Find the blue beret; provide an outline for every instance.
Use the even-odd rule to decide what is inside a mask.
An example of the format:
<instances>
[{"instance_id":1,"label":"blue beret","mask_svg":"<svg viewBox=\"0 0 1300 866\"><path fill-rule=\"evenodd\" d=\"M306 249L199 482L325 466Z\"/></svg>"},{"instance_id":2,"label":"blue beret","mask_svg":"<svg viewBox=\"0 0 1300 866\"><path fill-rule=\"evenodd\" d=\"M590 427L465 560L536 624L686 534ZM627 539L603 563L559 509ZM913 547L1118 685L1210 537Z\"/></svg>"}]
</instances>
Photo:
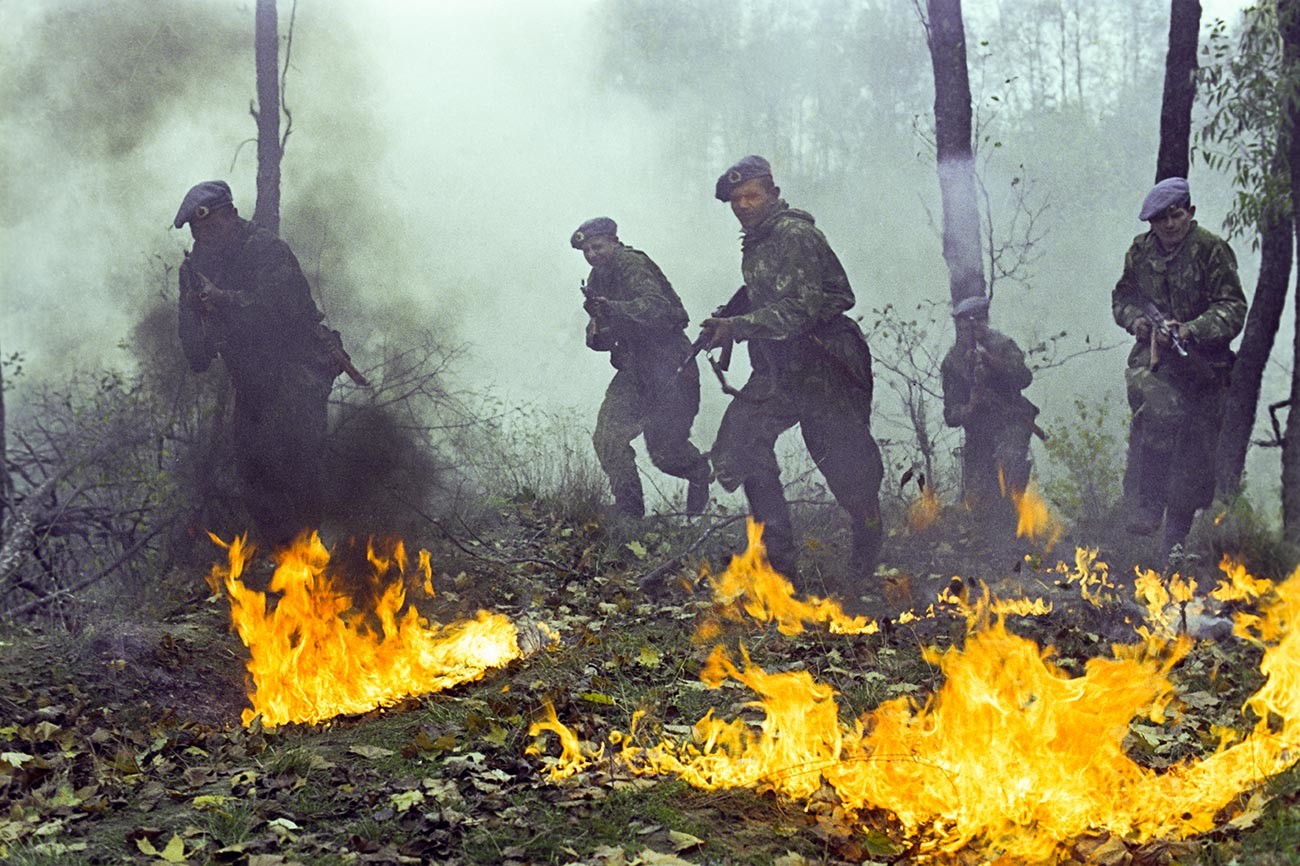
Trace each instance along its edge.
<instances>
[{"instance_id":1,"label":"blue beret","mask_svg":"<svg viewBox=\"0 0 1300 866\"><path fill-rule=\"evenodd\" d=\"M717 181L715 188L715 196L719 201L728 202L734 189L738 186L749 180L760 177L772 177L771 165L765 158L755 155L749 155L739 161L720 176Z\"/></svg>"},{"instance_id":2,"label":"blue beret","mask_svg":"<svg viewBox=\"0 0 1300 866\"><path fill-rule=\"evenodd\" d=\"M223 181L205 181L189 189L183 200L174 220L174 226L179 229L192 220L206 218L210 212L224 207L231 206L233 202L230 187Z\"/></svg>"},{"instance_id":3,"label":"blue beret","mask_svg":"<svg viewBox=\"0 0 1300 866\"><path fill-rule=\"evenodd\" d=\"M1177 205L1187 207L1190 203L1190 192L1187 180L1180 177L1170 177L1157 183L1144 199L1139 217L1140 221L1149 221L1170 207Z\"/></svg>"},{"instance_id":4,"label":"blue beret","mask_svg":"<svg viewBox=\"0 0 1300 866\"><path fill-rule=\"evenodd\" d=\"M612 236L617 236L617 224L610 218L601 216L590 219L582 223L571 237L571 245L576 249L581 249L584 242L594 237L603 235Z\"/></svg>"},{"instance_id":5,"label":"blue beret","mask_svg":"<svg viewBox=\"0 0 1300 866\"><path fill-rule=\"evenodd\" d=\"M987 316L990 304L989 299L981 295L965 298L954 305L952 314L954 318L967 317L975 318Z\"/></svg>"}]
</instances>

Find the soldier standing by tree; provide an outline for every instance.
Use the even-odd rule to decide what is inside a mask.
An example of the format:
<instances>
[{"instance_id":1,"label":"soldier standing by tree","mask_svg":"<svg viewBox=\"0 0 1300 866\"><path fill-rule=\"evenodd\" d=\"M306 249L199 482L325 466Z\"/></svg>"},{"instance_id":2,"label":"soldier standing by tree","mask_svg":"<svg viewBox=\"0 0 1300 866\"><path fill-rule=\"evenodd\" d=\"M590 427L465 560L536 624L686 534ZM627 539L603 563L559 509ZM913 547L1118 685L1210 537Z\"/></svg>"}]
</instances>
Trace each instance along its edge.
<instances>
[{"instance_id":1,"label":"soldier standing by tree","mask_svg":"<svg viewBox=\"0 0 1300 866\"><path fill-rule=\"evenodd\" d=\"M321 474L327 419L327 400L334 380L349 364L336 332L326 329L295 255L278 236L238 216L228 185L218 180L198 184L187 193L173 222L177 229L189 224L195 244L180 269L179 336L191 370L203 373L220 354L236 391L233 430L237 467L259 542L272 547L284 546L300 533L319 526Z\"/></svg>"},{"instance_id":2,"label":"soldier standing by tree","mask_svg":"<svg viewBox=\"0 0 1300 866\"><path fill-rule=\"evenodd\" d=\"M769 163L760 156L747 156L718 178L714 196L730 205L742 228L743 298L727 304L737 315L705 319L702 336L706 348L725 347L733 341L748 341L752 375L725 412L711 455L717 480L730 492L743 485L752 515L764 524L764 538L772 566L799 585L792 523L775 454L775 442L781 433L799 423L803 440L840 506L850 515L853 544L849 578L835 589L848 599L861 595L860 581L874 574L882 537L878 497L883 474L883 461L870 429L872 379L870 351L858 325L844 314L854 303L854 296L843 268L810 214L789 207L774 184Z\"/></svg>"},{"instance_id":3,"label":"soldier standing by tree","mask_svg":"<svg viewBox=\"0 0 1300 866\"><path fill-rule=\"evenodd\" d=\"M1112 294L1113 319L1135 337L1125 376L1130 406L1133 412L1129 458L1139 463L1130 469L1135 481L1136 502L1130 502L1130 530L1150 536L1164 520L1163 556L1185 540L1196 510L1209 504L1213 499L1217 439L1224 399L1234 359L1229 344L1242 330L1247 308L1233 252L1227 243L1195 222L1187 180L1173 176L1158 183L1144 200L1139 219L1150 222L1150 230L1136 237L1126 255L1123 273Z\"/></svg>"},{"instance_id":4,"label":"soldier standing by tree","mask_svg":"<svg viewBox=\"0 0 1300 866\"><path fill-rule=\"evenodd\" d=\"M1032 374L1025 362L1024 354L1014 341L989 326L989 300L984 297L966 298L953 307L957 339L941 364L945 422L952 427L963 427L965 433L962 452L964 498L972 510L986 513L1010 491L1023 491L1028 484L1031 468L1029 446L1039 408L1020 393L1032 383Z\"/></svg>"},{"instance_id":5,"label":"soldier standing by tree","mask_svg":"<svg viewBox=\"0 0 1300 866\"><path fill-rule=\"evenodd\" d=\"M684 329L690 320L679 298L657 265L644 253L620 242L614 220L601 216L584 222L571 236L571 246L582 251L592 270L584 286L584 308L588 313L587 346L593 350L610 352L610 362L618 371L607 388L592 440L601 466L610 482L618 513L641 518L645 511L642 485L630 442L643 432L650 459L660 471L689 481L686 509L689 514L700 514L708 504L710 473L708 461L690 441L690 432L699 404L699 373Z\"/></svg>"}]
</instances>

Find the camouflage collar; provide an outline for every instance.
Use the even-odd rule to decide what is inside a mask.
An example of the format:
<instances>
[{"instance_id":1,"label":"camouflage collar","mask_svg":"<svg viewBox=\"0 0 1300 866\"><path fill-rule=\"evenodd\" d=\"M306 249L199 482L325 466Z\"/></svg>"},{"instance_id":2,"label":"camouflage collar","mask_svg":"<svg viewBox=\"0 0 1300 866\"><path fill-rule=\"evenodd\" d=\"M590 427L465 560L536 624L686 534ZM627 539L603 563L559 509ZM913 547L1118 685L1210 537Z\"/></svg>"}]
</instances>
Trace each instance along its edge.
<instances>
[{"instance_id":1,"label":"camouflage collar","mask_svg":"<svg viewBox=\"0 0 1300 866\"><path fill-rule=\"evenodd\" d=\"M790 207L784 199L778 199L771 213L752 229L748 231L742 231L742 250L747 250L766 239L783 218L792 218L804 220L811 224L816 222L814 217L808 212Z\"/></svg>"}]
</instances>

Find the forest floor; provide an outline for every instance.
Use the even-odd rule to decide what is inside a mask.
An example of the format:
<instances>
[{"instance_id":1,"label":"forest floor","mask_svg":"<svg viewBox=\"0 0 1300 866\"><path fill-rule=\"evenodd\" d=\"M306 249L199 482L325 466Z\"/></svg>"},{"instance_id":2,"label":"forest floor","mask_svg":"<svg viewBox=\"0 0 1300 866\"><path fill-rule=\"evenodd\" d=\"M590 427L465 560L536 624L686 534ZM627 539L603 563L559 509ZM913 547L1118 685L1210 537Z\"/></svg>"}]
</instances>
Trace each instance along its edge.
<instances>
[{"instance_id":1,"label":"forest floor","mask_svg":"<svg viewBox=\"0 0 1300 866\"><path fill-rule=\"evenodd\" d=\"M1050 550L950 515L922 533L894 532L865 603L883 626L877 634L835 635L816 625L788 637L769 624L728 620L708 643L696 638L701 622L718 622L718 606L696 576L705 563L719 570L744 536L741 522L713 531L728 515L654 517L640 523L566 518L536 502L503 505L492 528L432 543L436 598L423 614L443 622L481 608L549 626L559 640L471 683L318 725L244 726L246 649L229 627L229 605L196 573L170 575L169 613L93 622L74 634L6 626L0 638L0 860L13 864L98 863L291 864L401 863L764 864L919 862L926 849L882 809L848 814L825 787L806 802L773 793L765 783L704 791L668 775L637 775L608 757L559 782L547 777L559 749L554 736L528 733L547 701L584 743L601 744L643 710L642 729L684 735L706 713L758 722L752 694L740 687L705 688L699 677L714 644L740 647L765 670L802 670L834 688L846 723L899 696L923 704L944 679L922 651L963 644L967 622L950 609L900 625L902 610L922 611L958 575L969 588L983 580L998 597L1042 597L1053 603L1050 615L1009 617L1008 629L1049 647L1061 678L1078 676L1116 642L1133 642L1142 610L1131 602L1092 605L1062 576L1074 563L1075 538L1063 538ZM1292 769L1242 795L1192 838L1139 842L1098 833L1057 847L1056 859L1078 863L1300 864L1300 773ZM1138 764L1157 769L1212 753L1224 728L1250 730L1241 705L1262 684L1261 648L1220 632L1195 644L1169 674L1182 701L1163 724L1133 724L1123 748ZM798 520L811 539L803 552L803 573L812 586L844 564L846 543L834 508L804 507ZM1122 597L1131 598L1132 571L1148 554L1141 542L1122 537L1101 550ZM664 573L662 592L647 594L639 579L689 548L690 554ZM975 843L942 862L981 863L998 857Z\"/></svg>"}]
</instances>

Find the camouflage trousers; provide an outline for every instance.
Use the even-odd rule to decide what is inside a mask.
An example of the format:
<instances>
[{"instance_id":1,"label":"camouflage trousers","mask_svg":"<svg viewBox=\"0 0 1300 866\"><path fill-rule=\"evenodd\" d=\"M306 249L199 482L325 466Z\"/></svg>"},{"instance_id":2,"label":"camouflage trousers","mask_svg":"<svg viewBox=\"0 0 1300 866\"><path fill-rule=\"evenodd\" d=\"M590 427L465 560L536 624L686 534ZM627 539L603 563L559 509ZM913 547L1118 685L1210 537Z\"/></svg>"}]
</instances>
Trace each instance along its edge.
<instances>
[{"instance_id":1,"label":"camouflage trousers","mask_svg":"<svg viewBox=\"0 0 1300 866\"><path fill-rule=\"evenodd\" d=\"M1004 498L1003 489L1021 491L1027 487L1031 472L1031 463L1029 453L1032 430L1028 423L1016 423L1012 418L990 425L966 425L962 452L963 484L965 498L972 507L985 507Z\"/></svg>"},{"instance_id":2,"label":"camouflage trousers","mask_svg":"<svg viewBox=\"0 0 1300 866\"><path fill-rule=\"evenodd\" d=\"M823 371L824 375L804 375L795 380L754 373L724 413L711 455L716 479L729 492L744 484L754 517L768 525L764 536L779 533L771 540L793 545L787 506L779 494L779 467L774 445L781 434L798 423L804 443L839 505L850 515L855 543L855 557L861 560L864 569L873 569L881 538L879 491L883 476L882 456L870 428L871 400L865 389L831 371ZM772 494L756 496L755 491L775 488Z\"/></svg>"},{"instance_id":3,"label":"camouflage trousers","mask_svg":"<svg viewBox=\"0 0 1300 866\"><path fill-rule=\"evenodd\" d=\"M303 531L319 529L322 507L322 469L324 461L329 383L305 370L286 374L290 380L241 388L236 385L233 438L237 470L244 490L245 505L253 521L257 541L269 549L285 545Z\"/></svg>"},{"instance_id":4,"label":"camouflage trousers","mask_svg":"<svg viewBox=\"0 0 1300 866\"><path fill-rule=\"evenodd\" d=\"M1168 480L1160 484L1150 504L1161 510L1166 506L1174 506L1188 515L1213 501L1217 444L1226 391L1224 375L1220 374L1212 380L1195 380L1162 371L1154 374L1147 366L1129 367L1125 374L1129 405L1133 413L1129 460L1147 460L1167 468ZM1145 470L1139 465L1133 468L1136 486L1142 490L1141 474Z\"/></svg>"},{"instance_id":5,"label":"camouflage trousers","mask_svg":"<svg viewBox=\"0 0 1300 866\"><path fill-rule=\"evenodd\" d=\"M699 372L696 363L690 363L678 374L673 367L646 373L627 369L619 370L609 384L598 413L593 442L599 463L607 476L619 511L634 516L644 514L644 499L632 441L643 433L648 454L653 465L668 475L691 480L707 479L709 471L708 461L690 441L690 432L699 404Z\"/></svg>"}]
</instances>

